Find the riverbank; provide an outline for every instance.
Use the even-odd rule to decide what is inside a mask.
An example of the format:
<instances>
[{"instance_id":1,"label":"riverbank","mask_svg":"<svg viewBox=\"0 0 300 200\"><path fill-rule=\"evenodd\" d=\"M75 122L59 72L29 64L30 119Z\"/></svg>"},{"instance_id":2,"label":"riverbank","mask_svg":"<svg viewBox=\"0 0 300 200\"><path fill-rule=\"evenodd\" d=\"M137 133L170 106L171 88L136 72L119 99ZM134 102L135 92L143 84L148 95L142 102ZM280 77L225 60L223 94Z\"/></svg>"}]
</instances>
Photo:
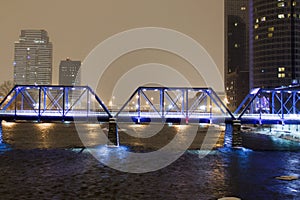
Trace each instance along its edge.
<instances>
[{"instance_id":1,"label":"riverbank","mask_svg":"<svg viewBox=\"0 0 300 200\"><path fill-rule=\"evenodd\" d=\"M255 126L251 126L243 125L241 131L242 129L242 133L253 133L271 136L282 139L295 142L300 143L300 134L299 125L267 125Z\"/></svg>"}]
</instances>

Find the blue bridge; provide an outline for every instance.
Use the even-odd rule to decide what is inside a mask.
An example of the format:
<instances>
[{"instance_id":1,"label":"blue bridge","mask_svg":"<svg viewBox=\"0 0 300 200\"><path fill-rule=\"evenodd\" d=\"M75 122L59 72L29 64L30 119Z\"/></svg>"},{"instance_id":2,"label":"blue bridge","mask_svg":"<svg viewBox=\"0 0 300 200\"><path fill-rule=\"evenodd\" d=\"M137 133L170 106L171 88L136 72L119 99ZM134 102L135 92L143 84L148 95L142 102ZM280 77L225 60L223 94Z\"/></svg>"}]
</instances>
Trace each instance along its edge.
<instances>
[{"instance_id":1,"label":"blue bridge","mask_svg":"<svg viewBox=\"0 0 300 200\"><path fill-rule=\"evenodd\" d=\"M84 86L78 86L74 87L70 86L55 86L49 85L45 86L25 85L16 85L3 100L0 105L0 118L7 121L16 120L26 120L49 121L74 121L75 119L85 121L95 119L99 121L106 121L112 116L104 104L91 88Z\"/></svg>"},{"instance_id":2,"label":"blue bridge","mask_svg":"<svg viewBox=\"0 0 300 200\"><path fill-rule=\"evenodd\" d=\"M242 121L240 123L249 124L300 124L300 86L292 86L290 87L284 87L272 89L260 89L262 88L253 89L246 97L234 113L235 118Z\"/></svg>"},{"instance_id":3,"label":"blue bridge","mask_svg":"<svg viewBox=\"0 0 300 200\"><path fill-rule=\"evenodd\" d=\"M120 109L114 110L106 106L103 102L90 87L86 86L28 85L16 85L4 98L0 104L0 119L8 121L28 120L41 121L92 121L105 122L112 118L116 118L118 122L130 122L141 123L145 122L182 123L232 123L232 121L237 120L245 124L300 124L300 87L292 87L269 89L253 89L234 113L230 111L212 88L185 88L147 87L139 87L130 97Z\"/></svg>"}]
</instances>

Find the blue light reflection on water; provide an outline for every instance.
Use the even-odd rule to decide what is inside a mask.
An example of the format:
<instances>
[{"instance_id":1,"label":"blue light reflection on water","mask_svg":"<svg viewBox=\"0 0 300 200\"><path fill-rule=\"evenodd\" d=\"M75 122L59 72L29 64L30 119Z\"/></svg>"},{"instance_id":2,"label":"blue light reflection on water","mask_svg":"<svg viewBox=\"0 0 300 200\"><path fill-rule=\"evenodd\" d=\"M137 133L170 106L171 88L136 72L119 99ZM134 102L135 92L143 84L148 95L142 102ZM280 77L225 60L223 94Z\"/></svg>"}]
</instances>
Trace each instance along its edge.
<instances>
[{"instance_id":1,"label":"blue light reflection on water","mask_svg":"<svg viewBox=\"0 0 300 200\"><path fill-rule=\"evenodd\" d=\"M300 182L299 180L291 181L284 181L275 179L275 177L284 175L295 176L299 176L300 172L300 166L294 161L299 159L299 152L265 151L254 151L242 149L235 150L233 149L221 149L220 152L224 161L228 166L226 171L229 173L231 191L244 199L287 199L300 197L300 193L299 188Z\"/></svg>"},{"instance_id":2,"label":"blue light reflection on water","mask_svg":"<svg viewBox=\"0 0 300 200\"><path fill-rule=\"evenodd\" d=\"M189 163L190 167L194 167L194 169L190 169L194 174L197 170L197 174L193 176L203 177L205 176L206 181L213 182L218 185L221 184L219 190L223 191L225 194L237 196L243 199L297 199L300 195L299 184L300 186L300 180L288 181L277 180L276 177L285 175L296 176L300 176L299 156L299 152L277 151L254 151L250 149L242 148L222 148L210 152L205 158L199 159L199 154L207 154L207 152L203 152L199 150L188 150L179 160L162 170L168 173L172 171L174 167L180 166L180 168L184 169L185 163ZM125 146L121 146L118 148L111 148L104 146L98 146L97 150L103 159L108 159L112 156L116 156L123 159L126 159L127 153L130 149ZM215 186L206 186L210 188Z\"/></svg>"},{"instance_id":3,"label":"blue light reflection on water","mask_svg":"<svg viewBox=\"0 0 300 200\"><path fill-rule=\"evenodd\" d=\"M2 133L3 135L2 127L2 123L0 120L0 154L5 153L3 152L11 150L10 146L4 142L3 143Z\"/></svg>"},{"instance_id":4,"label":"blue light reflection on water","mask_svg":"<svg viewBox=\"0 0 300 200\"><path fill-rule=\"evenodd\" d=\"M209 152L207 156L201 159L199 155L207 154L207 152L198 150L188 150L183 156L173 163L165 168L157 171L136 176L126 174L126 177L133 177L133 180L143 182L151 178L154 182L149 184L156 188L156 184L161 188L165 187L168 189L167 183L172 183L178 192L172 191L178 195L191 195L196 196L203 192L203 199L214 199L219 198L225 195L230 196L237 196L243 199L299 199L300 195L299 187L300 180L288 181L284 181L276 179L276 177L286 175L300 176L300 155L299 151L289 152L291 151L271 151L269 150L283 149L288 150L292 142L272 137L253 134L244 140L255 150L247 148L239 148L235 149L229 148L223 148ZM95 147L102 159L109 159L112 155L124 159L129 155L126 153L133 149L122 145L118 148L109 148L104 145ZM115 182L119 181L118 172L110 170L109 175ZM97 168L97 171L102 171L107 172L108 168ZM6 133L3 140L14 136ZM82 150L80 147L73 150L77 152ZM269 151L256 150L261 148L260 147ZM83 151L83 153L88 153L89 149ZM15 127L10 133L16 132ZM19 131L22 135L24 130ZM5 126L11 125L8 122ZM141 188L140 192L145 192Z\"/></svg>"}]
</instances>

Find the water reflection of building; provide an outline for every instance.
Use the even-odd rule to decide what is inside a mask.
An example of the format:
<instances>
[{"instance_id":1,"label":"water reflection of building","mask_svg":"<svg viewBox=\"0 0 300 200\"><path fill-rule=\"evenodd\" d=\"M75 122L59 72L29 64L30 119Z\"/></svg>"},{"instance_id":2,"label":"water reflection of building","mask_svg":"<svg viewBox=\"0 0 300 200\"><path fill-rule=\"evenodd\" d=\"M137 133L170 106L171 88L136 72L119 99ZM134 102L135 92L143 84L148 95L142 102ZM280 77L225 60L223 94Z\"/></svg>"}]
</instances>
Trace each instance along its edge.
<instances>
[{"instance_id":1,"label":"water reflection of building","mask_svg":"<svg viewBox=\"0 0 300 200\"><path fill-rule=\"evenodd\" d=\"M249 44L248 40L249 36L249 29L248 0L225 0L225 66L225 84L226 94L228 102L228 106L232 111L240 104L249 91Z\"/></svg>"}]
</instances>

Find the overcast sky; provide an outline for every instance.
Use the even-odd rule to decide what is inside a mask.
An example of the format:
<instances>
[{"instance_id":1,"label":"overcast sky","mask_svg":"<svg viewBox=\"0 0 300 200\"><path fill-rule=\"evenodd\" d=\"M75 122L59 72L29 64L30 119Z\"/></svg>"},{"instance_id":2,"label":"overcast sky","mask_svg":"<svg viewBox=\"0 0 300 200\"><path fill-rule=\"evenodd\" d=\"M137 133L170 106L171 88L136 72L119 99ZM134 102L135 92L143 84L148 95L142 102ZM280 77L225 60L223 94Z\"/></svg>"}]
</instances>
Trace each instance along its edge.
<instances>
[{"instance_id":1,"label":"overcast sky","mask_svg":"<svg viewBox=\"0 0 300 200\"><path fill-rule=\"evenodd\" d=\"M53 81L56 85L58 81L58 70L59 62L69 56L73 60L83 60L94 47L102 41L115 34L130 29L140 27L162 27L177 30L191 37L197 41L206 49L223 73L223 53L224 49L223 44L223 0L47 0L28 0L24 1L20 0L0 0L0 66L1 70L0 77L0 82L13 79L13 66L14 42L18 40L21 29L43 29L47 30L52 43L54 56L53 61Z\"/></svg>"}]
</instances>

